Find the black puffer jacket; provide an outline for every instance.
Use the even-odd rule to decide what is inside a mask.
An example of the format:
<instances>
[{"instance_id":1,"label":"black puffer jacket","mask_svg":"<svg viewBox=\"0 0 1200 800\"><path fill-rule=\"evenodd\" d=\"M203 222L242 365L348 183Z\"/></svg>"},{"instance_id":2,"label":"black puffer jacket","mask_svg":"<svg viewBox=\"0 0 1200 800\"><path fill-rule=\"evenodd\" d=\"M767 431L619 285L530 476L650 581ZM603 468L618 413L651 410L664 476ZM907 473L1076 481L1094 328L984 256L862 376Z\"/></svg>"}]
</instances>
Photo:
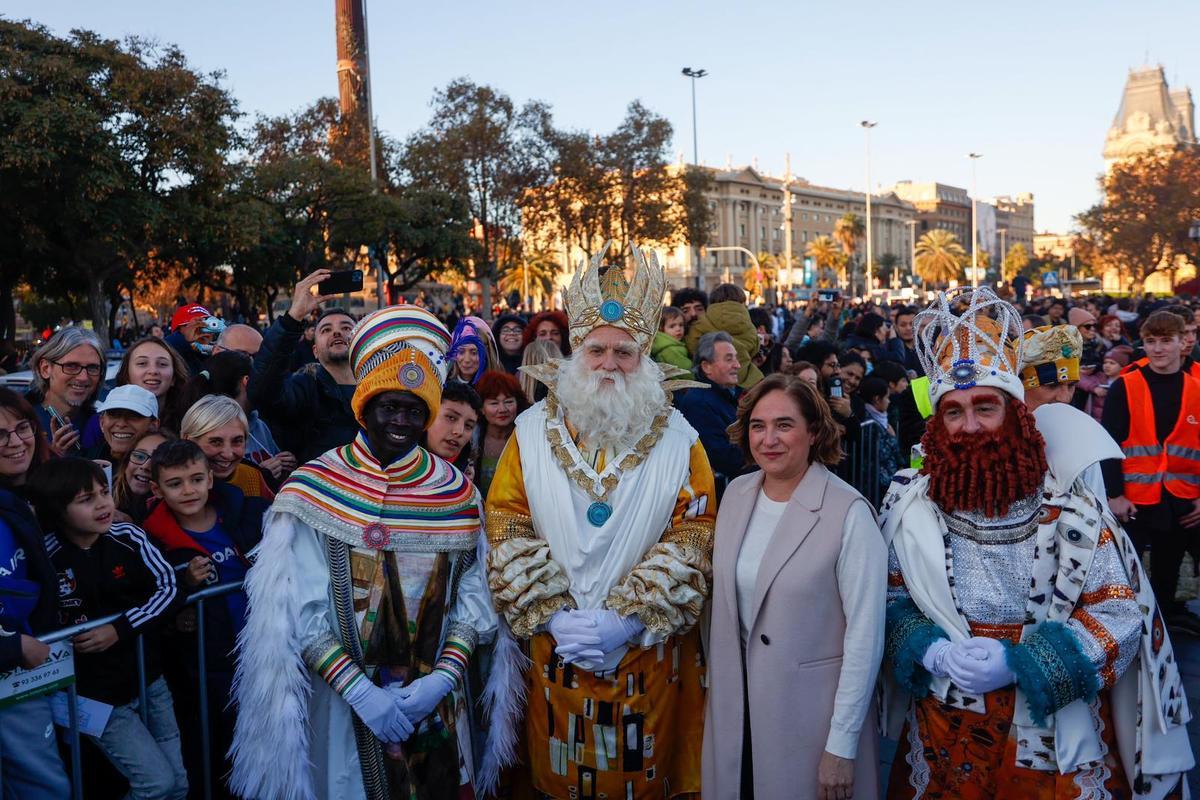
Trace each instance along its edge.
<instances>
[{"instance_id":1,"label":"black puffer jacket","mask_svg":"<svg viewBox=\"0 0 1200 800\"><path fill-rule=\"evenodd\" d=\"M250 402L267 421L281 446L294 454L302 464L331 449L351 442L359 428L350 405L354 386L339 386L327 370L315 362L294 373L289 372L292 356L302 336L303 325L284 313L270 327L254 360L248 388Z\"/></svg>"}]
</instances>

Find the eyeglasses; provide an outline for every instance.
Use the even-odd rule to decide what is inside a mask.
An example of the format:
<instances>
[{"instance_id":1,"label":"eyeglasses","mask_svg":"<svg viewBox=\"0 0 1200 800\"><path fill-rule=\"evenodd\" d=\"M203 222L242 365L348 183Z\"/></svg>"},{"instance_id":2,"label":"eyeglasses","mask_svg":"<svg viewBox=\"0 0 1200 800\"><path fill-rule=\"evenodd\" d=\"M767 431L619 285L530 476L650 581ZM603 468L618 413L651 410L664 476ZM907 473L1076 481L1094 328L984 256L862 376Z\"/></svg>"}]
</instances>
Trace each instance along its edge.
<instances>
[{"instance_id":1,"label":"eyeglasses","mask_svg":"<svg viewBox=\"0 0 1200 800\"><path fill-rule=\"evenodd\" d=\"M1076 326L1082 330L1093 330L1097 327L1095 323L1087 323Z\"/></svg>"},{"instance_id":2,"label":"eyeglasses","mask_svg":"<svg viewBox=\"0 0 1200 800\"><path fill-rule=\"evenodd\" d=\"M31 440L34 436L34 429L32 423L26 420L19 422L13 429L6 429L0 428L0 443L8 443L14 433L19 439L26 440Z\"/></svg>"},{"instance_id":3,"label":"eyeglasses","mask_svg":"<svg viewBox=\"0 0 1200 800\"><path fill-rule=\"evenodd\" d=\"M151 458L151 454L144 451L135 449L129 453L129 461L135 465L142 465L148 462Z\"/></svg>"},{"instance_id":4,"label":"eyeglasses","mask_svg":"<svg viewBox=\"0 0 1200 800\"><path fill-rule=\"evenodd\" d=\"M500 335L520 335L523 333L523 329L518 326L504 326L499 331Z\"/></svg>"},{"instance_id":5,"label":"eyeglasses","mask_svg":"<svg viewBox=\"0 0 1200 800\"><path fill-rule=\"evenodd\" d=\"M96 377L100 375L102 369L101 365L95 364L84 365L76 362L60 362L51 360L51 363L57 366L62 370L64 374L71 376L78 375L81 371L85 371L89 377Z\"/></svg>"}]
</instances>

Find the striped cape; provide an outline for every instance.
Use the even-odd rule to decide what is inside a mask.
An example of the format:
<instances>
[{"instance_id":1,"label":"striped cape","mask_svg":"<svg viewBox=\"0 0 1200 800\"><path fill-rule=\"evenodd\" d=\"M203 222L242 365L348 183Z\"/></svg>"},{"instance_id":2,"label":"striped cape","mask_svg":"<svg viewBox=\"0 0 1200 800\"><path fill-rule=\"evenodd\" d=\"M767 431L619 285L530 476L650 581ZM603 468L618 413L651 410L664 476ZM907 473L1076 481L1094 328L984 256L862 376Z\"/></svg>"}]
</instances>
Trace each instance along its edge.
<instances>
[{"instance_id":1,"label":"striped cape","mask_svg":"<svg viewBox=\"0 0 1200 800\"><path fill-rule=\"evenodd\" d=\"M412 552L447 552L474 549L481 522L472 484L453 465L419 447L393 463L383 467L372 454L361 430L352 443L329 451L296 470L281 489L273 505L273 510L289 512L317 531L356 547Z\"/></svg>"}]
</instances>

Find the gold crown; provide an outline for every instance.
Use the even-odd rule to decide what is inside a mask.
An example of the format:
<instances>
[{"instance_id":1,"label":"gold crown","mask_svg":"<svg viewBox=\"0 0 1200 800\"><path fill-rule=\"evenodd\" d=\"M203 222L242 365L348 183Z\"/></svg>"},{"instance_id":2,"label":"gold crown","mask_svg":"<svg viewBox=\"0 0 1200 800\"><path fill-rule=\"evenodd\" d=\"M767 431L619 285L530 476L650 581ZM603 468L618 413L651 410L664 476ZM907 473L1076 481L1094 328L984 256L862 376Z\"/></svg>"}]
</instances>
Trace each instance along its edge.
<instances>
[{"instance_id":1,"label":"gold crown","mask_svg":"<svg viewBox=\"0 0 1200 800\"><path fill-rule=\"evenodd\" d=\"M664 272L653 249L631 245L633 264L632 280L628 280L621 264L604 264L604 258L612 243L610 239L590 263L582 261L563 297L567 314L572 348L578 348L589 333L598 327L609 326L624 330L636 341L643 353L648 352L657 331L666 284Z\"/></svg>"}]
</instances>

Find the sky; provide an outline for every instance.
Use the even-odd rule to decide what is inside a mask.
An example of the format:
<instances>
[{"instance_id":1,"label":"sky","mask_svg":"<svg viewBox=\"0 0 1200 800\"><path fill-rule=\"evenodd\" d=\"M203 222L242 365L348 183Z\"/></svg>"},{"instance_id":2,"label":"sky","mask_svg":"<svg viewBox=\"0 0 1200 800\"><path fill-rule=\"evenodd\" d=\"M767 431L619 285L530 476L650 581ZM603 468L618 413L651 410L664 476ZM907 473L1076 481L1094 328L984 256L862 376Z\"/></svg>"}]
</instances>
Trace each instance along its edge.
<instances>
[{"instance_id":1,"label":"sky","mask_svg":"<svg viewBox=\"0 0 1200 800\"><path fill-rule=\"evenodd\" d=\"M434 90L463 75L507 93L519 104L535 98L550 103L559 126L604 133L617 127L634 98L671 121L676 131L671 155L692 158L691 94L683 66L709 70L696 86L700 162L715 166L758 163L761 170L780 176L789 152L793 173L818 185L860 190L866 185L866 145L860 120L876 121L870 144L871 186L877 190L901 180L938 181L971 189L970 152L981 153L977 176L979 197L1033 192L1038 230L1067 231L1074 215L1097 202L1104 139L1118 106L1129 68L1161 63L1173 88L1193 83L1200 93L1200 4L1192 0L1054 0L997 2L829 2L614 0L597 3L533 0L430 2L367 0L374 108L379 129L401 139L427 123ZM337 91L334 0L0 0L0 15L12 20L32 19L61 34L80 27L114 38L136 35L179 45L198 70L220 70L247 117L288 113Z\"/></svg>"}]
</instances>

